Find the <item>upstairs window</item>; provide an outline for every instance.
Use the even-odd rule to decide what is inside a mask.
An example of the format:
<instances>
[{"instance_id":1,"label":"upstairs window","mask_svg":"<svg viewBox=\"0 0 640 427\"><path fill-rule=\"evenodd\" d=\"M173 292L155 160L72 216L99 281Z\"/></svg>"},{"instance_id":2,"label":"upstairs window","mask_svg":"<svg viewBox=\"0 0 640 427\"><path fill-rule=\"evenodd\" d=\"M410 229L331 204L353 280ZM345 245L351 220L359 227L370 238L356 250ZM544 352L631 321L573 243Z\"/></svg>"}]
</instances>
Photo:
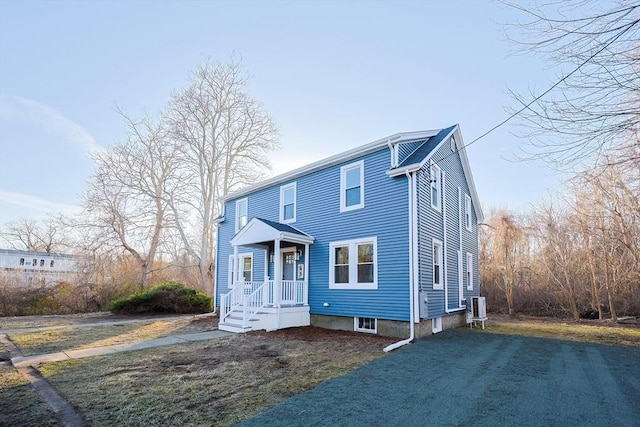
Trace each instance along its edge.
<instances>
[{"instance_id":1,"label":"upstairs window","mask_svg":"<svg viewBox=\"0 0 640 427\"><path fill-rule=\"evenodd\" d=\"M434 239L433 242L433 249L432 253L433 263L433 289L443 289L443 245L441 241Z\"/></svg>"},{"instance_id":2,"label":"upstairs window","mask_svg":"<svg viewBox=\"0 0 640 427\"><path fill-rule=\"evenodd\" d=\"M248 206L248 202L246 198L236 201L236 222L235 220L236 227L236 232L240 231L247 223Z\"/></svg>"},{"instance_id":3,"label":"upstairs window","mask_svg":"<svg viewBox=\"0 0 640 427\"><path fill-rule=\"evenodd\" d=\"M46 260L42 259L40 261L40 267L44 267L45 261Z\"/></svg>"},{"instance_id":4,"label":"upstairs window","mask_svg":"<svg viewBox=\"0 0 640 427\"><path fill-rule=\"evenodd\" d=\"M296 218L296 183L295 183L280 187L280 222L285 223L295 222Z\"/></svg>"},{"instance_id":5,"label":"upstairs window","mask_svg":"<svg viewBox=\"0 0 640 427\"><path fill-rule=\"evenodd\" d=\"M441 204L441 171L439 167L435 164L431 164L430 170L431 206L435 209L439 211Z\"/></svg>"},{"instance_id":6,"label":"upstairs window","mask_svg":"<svg viewBox=\"0 0 640 427\"><path fill-rule=\"evenodd\" d=\"M20 258L19 264L22 265L26 264L25 263L25 258Z\"/></svg>"},{"instance_id":7,"label":"upstairs window","mask_svg":"<svg viewBox=\"0 0 640 427\"><path fill-rule=\"evenodd\" d=\"M50 268L53 268L54 266L54 260L51 260L50 263Z\"/></svg>"},{"instance_id":8,"label":"upstairs window","mask_svg":"<svg viewBox=\"0 0 640 427\"><path fill-rule=\"evenodd\" d=\"M470 196L465 194L465 213L464 211L465 219L465 226L467 230L471 231L472 229L472 201Z\"/></svg>"},{"instance_id":9,"label":"upstairs window","mask_svg":"<svg viewBox=\"0 0 640 427\"><path fill-rule=\"evenodd\" d=\"M37 259L33 259L32 265L33 267L37 267L37 263L38 261Z\"/></svg>"},{"instance_id":10,"label":"upstairs window","mask_svg":"<svg viewBox=\"0 0 640 427\"><path fill-rule=\"evenodd\" d=\"M337 242L330 243L330 289L377 289L377 237Z\"/></svg>"},{"instance_id":11,"label":"upstairs window","mask_svg":"<svg viewBox=\"0 0 640 427\"><path fill-rule=\"evenodd\" d=\"M343 212L363 208L364 206L364 161L360 161L355 163L341 167L340 194L340 211Z\"/></svg>"}]
</instances>

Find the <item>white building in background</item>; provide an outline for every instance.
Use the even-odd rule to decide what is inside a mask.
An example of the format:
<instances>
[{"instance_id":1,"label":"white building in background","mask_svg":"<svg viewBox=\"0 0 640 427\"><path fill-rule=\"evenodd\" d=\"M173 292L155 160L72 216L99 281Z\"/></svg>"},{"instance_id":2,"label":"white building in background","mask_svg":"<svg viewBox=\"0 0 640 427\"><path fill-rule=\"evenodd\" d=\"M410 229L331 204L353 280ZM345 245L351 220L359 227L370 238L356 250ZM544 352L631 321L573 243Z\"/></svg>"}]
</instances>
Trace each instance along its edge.
<instances>
[{"instance_id":1,"label":"white building in background","mask_svg":"<svg viewBox=\"0 0 640 427\"><path fill-rule=\"evenodd\" d=\"M50 284L62 281L70 281L74 279L79 272L79 266L81 257L69 254L38 252L19 250L0 249L0 270L6 278L6 276L13 277L23 284L30 285L43 285Z\"/></svg>"}]
</instances>

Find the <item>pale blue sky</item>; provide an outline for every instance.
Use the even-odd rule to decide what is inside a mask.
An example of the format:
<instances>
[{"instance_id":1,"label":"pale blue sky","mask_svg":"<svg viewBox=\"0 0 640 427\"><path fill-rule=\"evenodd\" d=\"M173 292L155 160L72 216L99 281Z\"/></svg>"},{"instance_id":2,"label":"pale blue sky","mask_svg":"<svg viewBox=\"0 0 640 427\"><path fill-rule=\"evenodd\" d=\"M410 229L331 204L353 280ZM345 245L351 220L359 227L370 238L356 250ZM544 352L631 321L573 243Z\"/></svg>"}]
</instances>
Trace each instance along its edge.
<instances>
[{"instance_id":1,"label":"pale blue sky","mask_svg":"<svg viewBox=\"0 0 640 427\"><path fill-rule=\"evenodd\" d=\"M272 155L275 172L279 173L398 132L439 128L459 123L467 143L507 117L504 107L514 105L506 90L546 89L557 76L537 59L512 54L513 47L504 39L502 23L518 21L518 14L498 3L482 1L422 2L251 2L90 1L78 2L0 0L0 224L22 217L41 217L51 210L74 210L93 168L85 153L96 146L105 147L124 139L124 124L114 109L117 105L132 115L155 114L166 104L172 91L184 87L190 71L206 57L224 61L234 51L252 76L250 90L273 116L280 130L282 149ZM558 178L541 163L516 163L505 160L524 143L510 133L512 126L507 125L470 147L468 153L478 192L484 206L522 209L546 196L558 186Z\"/></svg>"}]
</instances>

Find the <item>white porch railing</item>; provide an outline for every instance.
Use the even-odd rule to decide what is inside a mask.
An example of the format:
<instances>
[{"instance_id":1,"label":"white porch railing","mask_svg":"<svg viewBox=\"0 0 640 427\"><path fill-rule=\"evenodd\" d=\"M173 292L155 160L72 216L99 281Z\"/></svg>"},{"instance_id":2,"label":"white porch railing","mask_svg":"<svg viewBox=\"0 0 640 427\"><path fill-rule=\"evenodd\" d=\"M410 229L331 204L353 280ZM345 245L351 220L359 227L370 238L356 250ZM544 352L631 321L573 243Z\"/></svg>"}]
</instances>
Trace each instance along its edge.
<instances>
[{"instance_id":1,"label":"white porch railing","mask_svg":"<svg viewBox=\"0 0 640 427\"><path fill-rule=\"evenodd\" d=\"M220 323L224 321L236 307L242 307L243 317L243 327L248 326L248 322L255 317L259 310L266 306L279 307L283 305L308 305L308 285L307 281L286 280L279 281L269 280L260 282L253 281L249 282L238 282L230 292L221 295L220 312Z\"/></svg>"}]
</instances>

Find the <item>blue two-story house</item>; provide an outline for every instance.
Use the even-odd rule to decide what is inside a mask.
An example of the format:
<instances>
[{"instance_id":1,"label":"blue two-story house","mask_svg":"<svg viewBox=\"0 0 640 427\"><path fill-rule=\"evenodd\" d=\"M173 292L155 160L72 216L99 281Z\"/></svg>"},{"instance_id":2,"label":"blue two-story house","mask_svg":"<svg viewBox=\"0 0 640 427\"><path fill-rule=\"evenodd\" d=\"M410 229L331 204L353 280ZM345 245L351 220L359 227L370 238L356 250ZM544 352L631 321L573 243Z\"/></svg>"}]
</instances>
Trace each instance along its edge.
<instances>
[{"instance_id":1,"label":"blue two-story house","mask_svg":"<svg viewBox=\"0 0 640 427\"><path fill-rule=\"evenodd\" d=\"M392 336L419 336L464 323L465 301L479 295L477 224L482 215L459 126L444 129L396 134L251 186L224 197L224 213L218 220L215 303L220 309L219 329L238 332L254 329L272 330L289 327L312 325Z\"/></svg>"}]
</instances>

